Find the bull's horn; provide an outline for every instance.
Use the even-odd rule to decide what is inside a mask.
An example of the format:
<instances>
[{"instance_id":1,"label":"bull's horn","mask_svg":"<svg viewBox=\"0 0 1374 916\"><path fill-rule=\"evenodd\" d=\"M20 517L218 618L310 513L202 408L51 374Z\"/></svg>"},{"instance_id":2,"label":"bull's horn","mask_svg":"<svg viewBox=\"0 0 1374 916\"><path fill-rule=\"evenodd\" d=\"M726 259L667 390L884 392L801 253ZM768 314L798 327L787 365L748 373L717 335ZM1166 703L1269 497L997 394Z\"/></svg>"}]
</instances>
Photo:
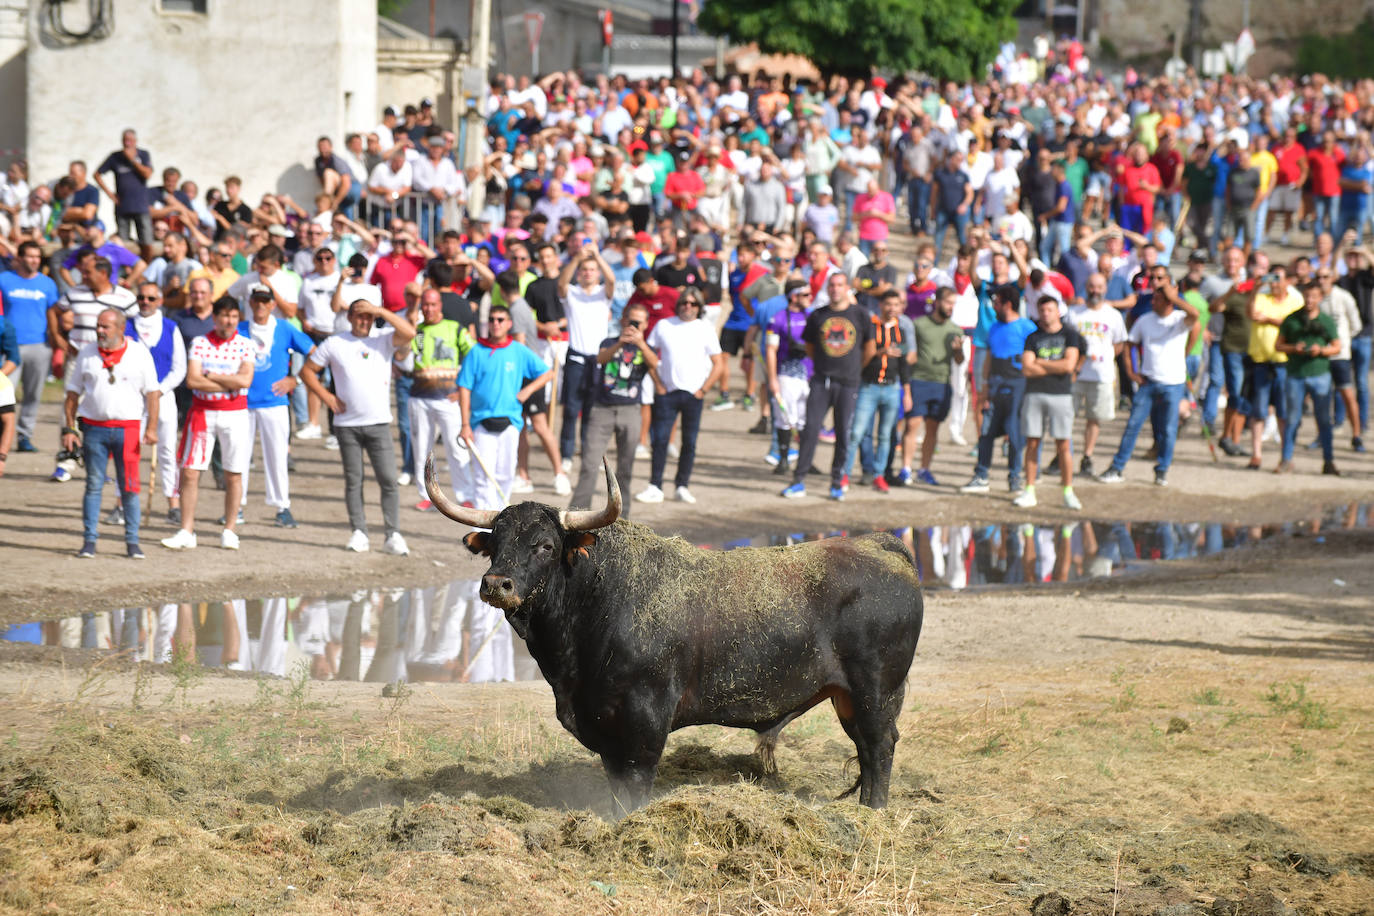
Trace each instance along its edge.
<instances>
[{"instance_id":1,"label":"bull's horn","mask_svg":"<svg viewBox=\"0 0 1374 916\"><path fill-rule=\"evenodd\" d=\"M559 519L565 529L571 531L587 531L609 526L620 517L622 506L622 498L618 482L608 460L603 455L603 466L605 473L608 493L606 505L603 510L569 510L560 512Z\"/></svg>"},{"instance_id":2,"label":"bull's horn","mask_svg":"<svg viewBox=\"0 0 1374 916\"><path fill-rule=\"evenodd\" d=\"M425 483L429 499L440 512L454 521L476 528L491 529L499 513L495 510L479 510L466 508L458 504L448 497L437 479L434 454L432 450L425 463Z\"/></svg>"}]
</instances>

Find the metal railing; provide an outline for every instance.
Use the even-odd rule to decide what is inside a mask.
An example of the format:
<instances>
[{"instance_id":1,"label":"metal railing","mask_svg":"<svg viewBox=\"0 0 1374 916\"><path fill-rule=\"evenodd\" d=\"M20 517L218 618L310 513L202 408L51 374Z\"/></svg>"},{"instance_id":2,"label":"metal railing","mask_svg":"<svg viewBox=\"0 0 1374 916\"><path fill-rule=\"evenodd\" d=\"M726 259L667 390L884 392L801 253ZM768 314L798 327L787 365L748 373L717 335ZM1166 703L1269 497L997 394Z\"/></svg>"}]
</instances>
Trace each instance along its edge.
<instances>
[{"instance_id":1,"label":"metal railing","mask_svg":"<svg viewBox=\"0 0 1374 916\"><path fill-rule=\"evenodd\" d=\"M418 224L421 237L426 243L432 245L444 231L449 229L462 230L464 208L461 202L451 199L437 200L427 192L413 191L395 200L384 199L365 193L358 205L360 218L364 223L375 227L388 228L392 220L399 218Z\"/></svg>"}]
</instances>

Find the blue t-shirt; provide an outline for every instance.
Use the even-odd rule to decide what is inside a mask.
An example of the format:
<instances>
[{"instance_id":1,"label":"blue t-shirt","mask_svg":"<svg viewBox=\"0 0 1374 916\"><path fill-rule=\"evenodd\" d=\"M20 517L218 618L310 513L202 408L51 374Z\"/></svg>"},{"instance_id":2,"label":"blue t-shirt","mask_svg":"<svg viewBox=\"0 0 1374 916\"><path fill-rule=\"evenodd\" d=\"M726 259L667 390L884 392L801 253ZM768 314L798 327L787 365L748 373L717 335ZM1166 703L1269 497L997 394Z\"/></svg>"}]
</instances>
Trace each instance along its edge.
<instances>
[{"instance_id":1,"label":"blue t-shirt","mask_svg":"<svg viewBox=\"0 0 1374 916\"><path fill-rule=\"evenodd\" d=\"M86 186L74 192L67 207L83 207L87 205L94 204L98 206L99 202L99 189L94 185L88 183ZM83 226L88 226L95 222L95 218L81 222Z\"/></svg>"},{"instance_id":2,"label":"blue t-shirt","mask_svg":"<svg viewBox=\"0 0 1374 916\"><path fill-rule=\"evenodd\" d=\"M47 322L46 317L47 309L58 301L58 293L54 280L40 272L27 280L12 270L0 274L0 301L3 301L5 317L13 324L20 345L41 344L46 340Z\"/></svg>"},{"instance_id":3,"label":"blue t-shirt","mask_svg":"<svg viewBox=\"0 0 1374 916\"><path fill-rule=\"evenodd\" d=\"M1056 204L1059 197L1067 197L1067 204L1064 211L1055 217L1055 222L1073 224L1076 220L1076 210L1072 186L1066 180L1059 183L1056 193Z\"/></svg>"},{"instance_id":4,"label":"blue t-shirt","mask_svg":"<svg viewBox=\"0 0 1374 916\"><path fill-rule=\"evenodd\" d=\"M97 170L97 175L112 171L115 176L115 191L119 199L115 210L121 214L139 214L149 212L149 195L145 180L134 168L121 149L109 155ZM141 165L151 167L150 155L144 149L137 149L135 155Z\"/></svg>"},{"instance_id":5,"label":"blue t-shirt","mask_svg":"<svg viewBox=\"0 0 1374 916\"><path fill-rule=\"evenodd\" d=\"M1210 156L1209 163L1216 167L1216 176L1213 189L1214 198L1223 198L1226 194L1229 176L1232 166L1230 159L1215 152Z\"/></svg>"},{"instance_id":6,"label":"blue t-shirt","mask_svg":"<svg viewBox=\"0 0 1374 916\"><path fill-rule=\"evenodd\" d=\"M9 361L19 364L22 360L13 323L0 315L0 362Z\"/></svg>"},{"instance_id":7,"label":"blue t-shirt","mask_svg":"<svg viewBox=\"0 0 1374 916\"><path fill-rule=\"evenodd\" d=\"M1341 193L1341 209L1353 213L1362 213L1367 205L1371 196L1369 192L1356 191L1347 189L1343 189ZM1367 163L1363 166L1355 166L1348 163L1341 168L1341 177L1342 181L1363 182L1374 182L1374 165Z\"/></svg>"},{"instance_id":8,"label":"blue t-shirt","mask_svg":"<svg viewBox=\"0 0 1374 916\"><path fill-rule=\"evenodd\" d=\"M633 276L642 267L637 261L627 265L623 263L611 265L612 272L615 282L611 305L612 322L618 323L626 304L635 291Z\"/></svg>"},{"instance_id":9,"label":"blue t-shirt","mask_svg":"<svg viewBox=\"0 0 1374 916\"><path fill-rule=\"evenodd\" d=\"M290 351L305 356L314 348L314 341L287 321L274 318L275 324L271 346L262 348L254 337L249 322L241 322L237 332L245 338L252 341L256 355L252 382L247 394L247 406L251 409L284 406L288 404L289 396L275 394L272 390L272 385L286 377L290 372Z\"/></svg>"},{"instance_id":10,"label":"blue t-shirt","mask_svg":"<svg viewBox=\"0 0 1374 916\"><path fill-rule=\"evenodd\" d=\"M503 347L494 348L483 342L472 349L463 360L455 387L468 389L471 393L470 423L475 427L484 420L495 417L506 417L518 429L523 427L523 406L518 399L519 392L528 379L536 378L548 371L549 366L522 343L512 341Z\"/></svg>"},{"instance_id":11,"label":"blue t-shirt","mask_svg":"<svg viewBox=\"0 0 1374 916\"><path fill-rule=\"evenodd\" d=\"M760 333L767 331L775 315L780 311L786 308L787 301L784 295L780 294L765 300L754 300L753 305L754 309L753 324L759 328Z\"/></svg>"},{"instance_id":12,"label":"blue t-shirt","mask_svg":"<svg viewBox=\"0 0 1374 916\"><path fill-rule=\"evenodd\" d=\"M746 269L737 267L731 270L729 276L729 289L732 301L732 309L723 327L727 329L744 331L753 323L753 318L745 308L744 299L744 287L767 275L767 271L756 263Z\"/></svg>"},{"instance_id":13,"label":"blue t-shirt","mask_svg":"<svg viewBox=\"0 0 1374 916\"><path fill-rule=\"evenodd\" d=\"M1038 328L1037 323L1027 318L1022 317L1010 322L997 321L988 329L988 349L991 360L990 376L994 378L1013 379L1021 379L1022 364L1021 359L1026 339Z\"/></svg>"}]
</instances>

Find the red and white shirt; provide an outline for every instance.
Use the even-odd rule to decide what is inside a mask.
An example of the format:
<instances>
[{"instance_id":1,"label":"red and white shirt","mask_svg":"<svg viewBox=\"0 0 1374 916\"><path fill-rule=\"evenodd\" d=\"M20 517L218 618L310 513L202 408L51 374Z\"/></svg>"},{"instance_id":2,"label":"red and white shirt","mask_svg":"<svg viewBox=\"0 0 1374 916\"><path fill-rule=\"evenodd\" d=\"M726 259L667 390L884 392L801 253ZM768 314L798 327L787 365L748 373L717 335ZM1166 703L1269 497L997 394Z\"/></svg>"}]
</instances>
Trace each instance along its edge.
<instances>
[{"instance_id":1,"label":"red and white shirt","mask_svg":"<svg viewBox=\"0 0 1374 916\"><path fill-rule=\"evenodd\" d=\"M213 333L196 337L192 342L187 355L188 362L199 360L202 374L236 375L245 360L251 365L255 364L256 354L252 341L237 333L226 342ZM221 410L246 409L246 388L229 391L204 391L192 389L193 405L202 409Z\"/></svg>"}]
</instances>

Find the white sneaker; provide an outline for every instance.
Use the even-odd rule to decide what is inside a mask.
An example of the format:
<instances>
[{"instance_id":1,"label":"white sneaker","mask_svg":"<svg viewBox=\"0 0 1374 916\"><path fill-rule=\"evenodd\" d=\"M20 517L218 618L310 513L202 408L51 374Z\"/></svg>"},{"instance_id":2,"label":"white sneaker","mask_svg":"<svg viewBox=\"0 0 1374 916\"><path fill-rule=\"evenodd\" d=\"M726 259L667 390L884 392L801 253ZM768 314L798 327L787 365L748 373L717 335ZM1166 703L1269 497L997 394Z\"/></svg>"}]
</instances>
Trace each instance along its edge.
<instances>
[{"instance_id":1,"label":"white sneaker","mask_svg":"<svg viewBox=\"0 0 1374 916\"><path fill-rule=\"evenodd\" d=\"M1065 487L1063 491L1063 503L1066 508L1076 511L1081 511L1083 507L1081 502L1071 487Z\"/></svg>"},{"instance_id":2,"label":"white sneaker","mask_svg":"<svg viewBox=\"0 0 1374 916\"><path fill-rule=\"evenodd\" d=\"M636 445L634 456L637 459L651 459L652 454L649 448L642 444Z\"/></svg>"},{"instance_id":3,"label":"white sneaker","mask_svg":"<svg viewBox=\"0 0 1374 916\"><path fill-rule=\"evenodd\" d=\"M368 552L371 548L367 534L361 530L354 530L346 546L347 550L360 553Z\"/></svg>"},{"instance_id":4,"label":"white sneaker","mask_svg":"<svg viewBox=\"0 0 1374 916\"><path fill-rule=\"evenodd\" d=\"M330 435L325 440L324 447L328 450L335 451L339 449L339 445L337 437L334 435Z\"/></svg>"},{"instance_id":5,"label":"white sneaker","mask_svg":"<svg viewBox=\"0 0 1374 916\"><path fill-rule=\"evenodd\" d=\"M658 487L651 484L635 496L636 501L644 503L661 503L664 499L663 491Z\"/></svg>"},{"instance_id":6,"label":"white sneaker","mask_svg":"<svg viewBox=\"0 0 1374 916\"><path fill-rule=\"evenodd\" d=\"M680 486L676 488L675 493L677 500L690 504L697 504L697 499L686 486Z\"/></svg>"},{"instance_id":7,"label":"white sneaker","mask_svg":"<svg viewBox=\"0 0 1374 916\"><path fill-rule=\"evenodd\" d=\"M561 470L563 474L568 474L572 469L573 463L571 458L564 457L561 462Z\"/></svg>"},{"instance_id":8,"label":"white sneaker","mask_svg":"<svg viewBox=\"0 0 1374 916\"><path fill-rule=\"evenodd\" d=\"M569 477L566 473L561 473L555 476L554 485L554 490L556 494L563 496L570 495L572 491L572 488Z\"/></svg>"},{"instance_id":9,"label":"white sneaker","mask_svg":"<svg viewBox=\"0 0 1374 916\"><path fill-rule=\"evenodd\" d=\"M517 478L511 488L511 493L516 494L526 494L534 492L534 486L531 480L527 478Z\"/></svg>"},{"instance_id":10,"label":"white sneaker","mask_svg":"<svg viewBox=\"0 0 1374 916\"><path fill-rule=\"evenodd\" d=\"M1013 505L1020 508L1032 508L1038 505L1034 486L1027 486L1017 498L1013 500Z\"/></svg>"},{"instance_id":11,"label":"white sneaker","mask_svg":"<svg viewBox=\"0 0 1374 916\"><path fill-rule=\"evenodd\" d=\"M223 549L232 550L237 550L241 547L239 538L235 532L226 528L221 532L220 541L220 545Z\"/></svg>"},{"instance_id":12,"label":"white sneaker","mask_svg":"<svg viewBox=\"0 0 1374 916\"><path fill-rule=\"evenodd\" d=\"M324 437L320 426L316 424L309 424L299 428L296 433L297 440L318 440Z\"/></svg>"},{"instance_id":13,"label":"white sneaker","mask_svg":"<svg viewBox=\"0 0 1374 916\"><path fill-rule=\"evenodd\" d=\"M397 478L397 484L402 487L410 485L413 479L411 474L406 472L401 472Z\"/></svg>"},{"instance_id":14,"label":"white sneaker","mask_svg":"<svg viewBox=\"0 0 1374 916\"><path fill-rule=\"evenodd\" d=\"M194 533L183 528L178 530L173 536L161 539L160 543L167 548L175 550L184 550L195 549L197 546L197 540Z\"/></svg>"},{"instance_id":15,"label":"white sneaker","mask_svg":"<svg viewBox=\"0 0 1374 916\"><path fill-rule=\"evenodd\" d=\"M666 452L668 457L675 459L679 458L680 452L678 447L676 444L670 443L667 447Z\"/></svg>"},{"instance_id":16,"label":"white sneaker","mask_svg":"<svg viewBox=\"0 0 1374 916\"><path fill-rule=\"evenodd\" d=\"M954 444L960 446L967 446L968 442L959 430L951 430L949 434L950 441Z\"/></svg>"},{"instance_id":17,"label":"white sneaker","mask_svg":"<svg viewBox=\"0 0 1374 916\"><path fill-rule=\"evenodd\" d=\"M391 533L384 542L383 551L389 554L399 556L405 556L409 554L409 548L400 532L396 531Z\"/></svg>"}]
</instances>

